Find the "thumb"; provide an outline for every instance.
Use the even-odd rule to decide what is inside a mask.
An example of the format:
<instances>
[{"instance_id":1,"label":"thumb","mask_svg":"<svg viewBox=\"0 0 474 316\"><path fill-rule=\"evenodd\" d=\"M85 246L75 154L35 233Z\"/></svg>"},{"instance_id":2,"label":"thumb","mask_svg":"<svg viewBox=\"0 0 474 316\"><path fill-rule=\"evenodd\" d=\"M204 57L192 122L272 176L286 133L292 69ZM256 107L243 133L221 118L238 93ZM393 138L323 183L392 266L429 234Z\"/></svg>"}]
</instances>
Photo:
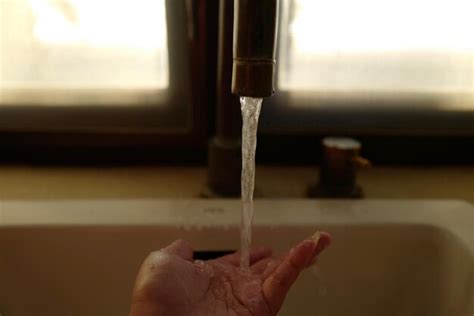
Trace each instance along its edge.
<instances>
[{"instance_id":1,"label":"thumb","mask_svg":"<svg viewBox=\"0 0 474 316\"><path fill-rule=\"evenodd\" d=\"M162 250L163 251L171 255L175 255L181 258L186 261L192 261L193 259L193 249L190 243L184 240L179 239L175 241L171 244Z\"/></svg>"}]
</instances>

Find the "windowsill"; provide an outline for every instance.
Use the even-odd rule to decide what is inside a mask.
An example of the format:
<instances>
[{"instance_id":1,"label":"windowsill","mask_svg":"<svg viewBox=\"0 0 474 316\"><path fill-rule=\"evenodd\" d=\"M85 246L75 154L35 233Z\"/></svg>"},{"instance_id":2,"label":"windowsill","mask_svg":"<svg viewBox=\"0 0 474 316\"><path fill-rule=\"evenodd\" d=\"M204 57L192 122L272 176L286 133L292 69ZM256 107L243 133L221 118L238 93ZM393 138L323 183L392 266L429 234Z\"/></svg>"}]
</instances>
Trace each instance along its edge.
<instances>
[{"instance_id":1,"label":"windowsill","mask_svg":"<svg viewBox=\"0 0 474 316\"><path fill-rule=\"evenodd\" d=\"M61 107L82 106L133 106L137 104L142 105L165 106L167 99L167 89L162 89L153 86L148 88L142 87L95 88L73 88L61 87L52 88L48 87L24 88L9 88L1 87L0 104L3 107L7 106L16 107L26 105L53 107L57 106Z\"/></svg>"},{"instance_id":2,"label":"windowsill","mask_svg":"<svg viewBox=\"0 0 474 316\"><path fill-rule=\"evenodd\" d=\"M167 167L155 166L90 168L82 167L41 167L19 166L1 166L0 200L71 199L124 198L195 198L199 196L206 182L206 169L202 167ZM375 167L359 172L359 182L364 189L367 198L462 199L474 204L474 167L464 167ZM317 169L308 167L281 167L257 166L257 189L265 198L303 198L308 185L317 179Z\"/></svg>"}]
</instances>

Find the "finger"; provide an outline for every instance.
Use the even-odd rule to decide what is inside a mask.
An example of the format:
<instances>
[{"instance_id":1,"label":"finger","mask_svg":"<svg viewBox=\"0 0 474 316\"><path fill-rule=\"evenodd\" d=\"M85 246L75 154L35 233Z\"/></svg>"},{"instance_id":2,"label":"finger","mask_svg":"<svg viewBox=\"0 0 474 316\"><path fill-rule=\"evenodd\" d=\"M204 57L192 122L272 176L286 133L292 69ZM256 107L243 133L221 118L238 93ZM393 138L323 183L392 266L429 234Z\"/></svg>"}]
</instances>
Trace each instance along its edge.
<instances>
[{"instance_id":1,"label":"finger","mask_svg":"<svg viewBox=\"0 0 474 316\"><path fill-rule=\"evenodd\" d=\"M331 242L331 237L328 233L324 232L318 232L307 239L314 241L317 245L313 253L312 258L309 262L307 266L308 267L315 264L317 261L317 256L329 246ZM283 259L287 256L289 252L282 254L279 258L274 258L276 262L268 262L265 268L263 263L259 264L255 269L255 273L261 273L263 278L265 279L274 272Z\"/></svg>"},{"instance_id":2,"label":"finger","mask_svg":"<svg viewBox=\"0 0 474 316\"><path fill-rule=\"evenodd\" d=\"M314 255L316 256L320 254L323 251L331 244L332 238L328 233L324 232L318 232L317 235L317 239L313 238L314 241L317 242L317 247L316 247Z\"/></svg>"},{"instance_id":3,"label":"finger","mask_svg":"<svg viewBox=\"0 0 474 316\"><path fill-rule=\"evenodd\" d=\"M255 247L250 250L249 258L250 264L251 265L261 260L271 256L273 251L269 248L265 247ZM226 262L233 265L238 266L240 265L241 256L241 252L237 250L237 252L222 257L218 259L217 260Z\"/></svg>"},{"instance_id":4,"label":"finger","mask_svg":"<svg viewBox=\"0 0 474 316\"><path fill-rule=\"evenodd\" d=\"M269 276L275 272L275 271L280 265L286 257L289 254L287 253L281 256L281 257L269 262L266 267L262 274L262 279L266 280Z\"/></svg>"},{"instance_id":5,"label":"finger","mask_svg":"<svg viewBox=\"0 0 474 316\"><path fill-rule=\"evenodd\" d=\"M171 244L162 250L165 252L171 255L175 255L187 261L192 261L193 259L193 249L190 243L184 240L179 240L175 241Z\"/></svg>"},{"instance_id":6,"label":"finger","mask_svg":"<svg viewBox=\"0 0 474 316\"><path fill-rule=\"evenodd\" d=\"M272 249L271 249L267 247L258 247L260 248L255 248L252 252L252 249L249 256L249 264L252 265L263 259L267 258L272 256ZM240 255L239 257L239 262L240 260Z\"/></svg>"},{"instance_id":7,"label":"finger","mask_svg":"<svg viewBox=\"0 0 474 316\"><path fill-rule=\"evenodd\" d=\"M317 246L316 242L312 240L304 240L291 250L287 255L271 274L264 281L262 289L265 297L272 311L275 313L280 309L286 295L290 288L301 272L306 267L313 257L313 254Z\"/></svg>"},{"instance_id":8,"label":"finger","mask_svg":"<svg viewBox=\"0 0 474 316\"><path fill-rule=\"evenodd\" d=\"M277 259L273 257L267 257L257 262L250 267L251 271L255 274L261 274L266 270L268 265L272 262L276 261Z\"/></svg>"},{"instance_id":9,"label":"finger","mask_svg":"<svg viewBox=\"0 0 474 316\"><path fill-rule=\"evenodd\" d=\"M254 273L258 274L262 274L262 279L266 279L278 266L288 254L288 252L285 253L278 256L273 256L265 258L257 262L253 265L252 264L251 269Z\"/></svg>"},{"instance_id":10,"label":"finger","mask_svg":"<svg viewBox=\"0 0 474 316\"><path fill-rule=\"evenodd\" d=\"M312 260L309 262L308 266L310 266L316 263L317 261L317 256L327 248L331 243L332 237L328 233L322 232L318 235L317 241L317 245L315 251L314 251Z\"/></svg>"},{"instance_id":11,"label":"finger","mask_svg":"<svg viewBox=\"0 0 474 316\"><path fill-rule=\"evenodd\" d=\"M269 258L259 261L256 265L252 267L252 271L257 274L261 274L263 279L268 278L276 269L283 260L289 253L288 251L279 257L275 257ZM316 263L317 261L317 256L329 246L331 242L331 237L328 233L324 232L319 232L308 238L308 240L312 240L317 243L317 245L313 253L312 258L309 262L307 266L308 267Z\"/></svg>"}]
</instances>

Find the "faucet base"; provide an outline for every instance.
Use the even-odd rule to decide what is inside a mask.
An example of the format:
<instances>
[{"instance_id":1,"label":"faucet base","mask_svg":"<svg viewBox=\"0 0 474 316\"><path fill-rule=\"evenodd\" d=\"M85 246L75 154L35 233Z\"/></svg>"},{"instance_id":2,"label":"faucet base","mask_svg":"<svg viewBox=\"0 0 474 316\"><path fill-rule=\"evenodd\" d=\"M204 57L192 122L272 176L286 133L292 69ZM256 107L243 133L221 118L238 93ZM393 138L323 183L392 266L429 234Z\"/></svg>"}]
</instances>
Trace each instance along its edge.
<instances>
[{"instance_id":1,"label":"faucet base","mask_svg":"<svg viewBox=\"0 0 474 316\"><path fill-rule=\"evenodd\" d=\"M242 165L241 148L241 140L223 140L219 137L215 137L209 142L207 183L200 196L204 198L241 198L241 169ZM261 191L256 185L254 192L254 198L258 198L262 197Z\"/></svg>"},{"instance_id":2,"label":"faucet base","mask_svg":"<svg viewBox=\"0 0 474 316\"><path fill-rule=\"evenodd\" d=\"M240 188L241 166L242 162L241 155L241 143L240 139L236 140L226 140L215 136L209 143L208 160L208 170L207 187L201 195L205 197L240 197L241 187Z\"/></svg>"}]
</instances>

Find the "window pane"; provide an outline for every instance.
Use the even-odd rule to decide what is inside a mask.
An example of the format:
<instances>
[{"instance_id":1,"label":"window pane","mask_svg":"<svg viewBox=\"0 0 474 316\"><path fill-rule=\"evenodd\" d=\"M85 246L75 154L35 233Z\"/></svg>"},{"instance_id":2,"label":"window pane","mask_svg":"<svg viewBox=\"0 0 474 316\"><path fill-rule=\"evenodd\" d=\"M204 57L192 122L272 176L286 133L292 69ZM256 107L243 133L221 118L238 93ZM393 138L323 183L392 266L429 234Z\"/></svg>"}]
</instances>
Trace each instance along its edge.
<instances>
[{"instance_id":1,"label":"window pane","mask_svg":"<svg viewBox=\"0 0 474 316\"><path fill-rule=\"evenodd\" d=\"M0 87L3 92L13 89L32 89L36 91L46 89L90 90L111 89L166 89L169 84L169 75L165 0L0 0L0 68Z\"/></svg>"},{"instance_id":2,"label":"window pane","mask_svg":"<svg viewBox=\"0 0 474 316\"><path fill-rule=\"evenodd\" d=\"M474 20L472 16L474 5L473 0L400 0L396 1L382 0L333 0L329 1L315 0L282 0L283 11L279 67L279 88L283 90L304 90L330 92L373 92L384 93L397 92L465 94L473 95L474 90Z\"/></svg>"}]
</instances>

